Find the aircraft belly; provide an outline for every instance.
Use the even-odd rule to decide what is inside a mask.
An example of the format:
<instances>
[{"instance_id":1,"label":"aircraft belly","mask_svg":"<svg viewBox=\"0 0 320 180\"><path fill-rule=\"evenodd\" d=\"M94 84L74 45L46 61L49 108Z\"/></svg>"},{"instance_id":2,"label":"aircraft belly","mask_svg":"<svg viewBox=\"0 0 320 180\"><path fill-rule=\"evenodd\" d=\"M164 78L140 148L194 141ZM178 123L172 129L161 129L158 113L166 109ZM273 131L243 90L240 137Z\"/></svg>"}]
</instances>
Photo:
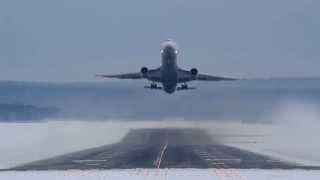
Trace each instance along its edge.
<instances>
[{"instance_id":1,"label":"aircraft belly","mask_svg":"<svg viewBox=\"0 0 320 180\"><path fill-rule=\"evenodd\" d=\"M163 69L161 73L161 79L163 86L168 88L171 89L175 89L177 83L178 77L177 71L173 68L165 68L167 69Z\"/></svg>"},{"instance_id":2,"label":"aircraft belly","mask_svg":"<svg viewBox=\"0 0 320 180\"><path fill-rule=\"evenodd\" d=\"M176 83L178 78L177 73L176 71L172 70L164 70L166 71L162 71L162 78L161 76L162 82L171 82Z\"/></svg>"}]
</instances>

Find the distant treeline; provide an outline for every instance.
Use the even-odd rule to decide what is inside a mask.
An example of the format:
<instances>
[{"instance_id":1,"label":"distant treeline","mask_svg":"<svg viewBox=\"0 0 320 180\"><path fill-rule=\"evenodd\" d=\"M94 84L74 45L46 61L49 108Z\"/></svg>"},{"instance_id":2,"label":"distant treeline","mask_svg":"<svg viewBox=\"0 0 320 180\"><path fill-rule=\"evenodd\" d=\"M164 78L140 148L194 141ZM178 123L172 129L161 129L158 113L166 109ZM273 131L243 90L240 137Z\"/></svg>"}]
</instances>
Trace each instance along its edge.
<instances>
[{"instance_id":1,"label":"distant treeline","mask_svg":"<svg viewBox=\"0 0 320 180\"><path fill-rule=\"evenodd\" d=\"M39 120L57 117L61 119L102 120L156 120L171 119L194 120L198 121L205 120L239 120L250 123L251 122L264 121L263 117L272 113L279 104L289 101L305 101L320 105L320 79L282 79L280 80L250 80L227 82L197 83L191 83L191 85L198 86L196 90L181 92L169 95L161 91L154 91L142 88L148 81L126 81L116 82L104 81L97 83L45 83L0 81L0 121L35 120Z\"/></svg>"},{"instance_id":2,"label":"distant treeline","mask_svg":"<svg viewBox=\"0 0 320 180\"><path fill-rule=\"evenodd\" d=\"M0 104L0 121L11 122L36 121L43 120L47 118L54 117L60 111L56 108L52 107L37 107L32 105L16 104Z\"/></svg>"}]
</instances>

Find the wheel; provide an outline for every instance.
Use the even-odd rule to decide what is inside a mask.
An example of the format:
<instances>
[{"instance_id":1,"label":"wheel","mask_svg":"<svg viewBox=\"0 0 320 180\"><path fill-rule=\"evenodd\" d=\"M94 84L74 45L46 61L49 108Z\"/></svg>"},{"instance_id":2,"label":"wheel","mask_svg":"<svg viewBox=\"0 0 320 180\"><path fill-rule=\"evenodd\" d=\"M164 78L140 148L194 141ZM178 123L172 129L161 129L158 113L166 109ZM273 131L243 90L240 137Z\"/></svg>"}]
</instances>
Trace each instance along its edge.
<instances>
[{"instance_id":1,"label":"wheel","mask_svg":"<svg viewBox=\"0 0 320 180\"><path fill-rule=\"evenodd\" d=\"M188 87L188 85L187 84L183 84L181 87L181 89L187 89Z\"/></svg>"}]
</instances>

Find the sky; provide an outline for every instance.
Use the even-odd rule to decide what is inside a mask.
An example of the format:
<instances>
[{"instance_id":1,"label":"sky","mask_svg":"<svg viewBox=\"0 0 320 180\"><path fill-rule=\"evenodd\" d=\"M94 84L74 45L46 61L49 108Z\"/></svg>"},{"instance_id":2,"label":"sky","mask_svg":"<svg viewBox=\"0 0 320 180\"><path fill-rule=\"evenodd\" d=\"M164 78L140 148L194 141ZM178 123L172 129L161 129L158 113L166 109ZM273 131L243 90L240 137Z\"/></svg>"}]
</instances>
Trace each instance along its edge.
<instances>
[{"instance_id":1,"label":"sky","mask_svg":"<svg viewBox=\"0 0 320 180\"><path fill-rule=\"evenodd\" d=\"M216 75L225 75L235 77L254 78L285 77L320 77L320 34L320 1L314 0L241 0L202 0L198 1L172 0L153 1L147 0L128 1L120 0L52 0L2 0L0 4L0 80L67 82L72 81L97 81L93 74L100 73L110 74L128 72L138 72L143 65L153 69L160 65L160 43L166 39L171 38L178 43L180 51L178 62L181 67L188 69L195 67L201 72Z\"/></svg>"}]
</instances>

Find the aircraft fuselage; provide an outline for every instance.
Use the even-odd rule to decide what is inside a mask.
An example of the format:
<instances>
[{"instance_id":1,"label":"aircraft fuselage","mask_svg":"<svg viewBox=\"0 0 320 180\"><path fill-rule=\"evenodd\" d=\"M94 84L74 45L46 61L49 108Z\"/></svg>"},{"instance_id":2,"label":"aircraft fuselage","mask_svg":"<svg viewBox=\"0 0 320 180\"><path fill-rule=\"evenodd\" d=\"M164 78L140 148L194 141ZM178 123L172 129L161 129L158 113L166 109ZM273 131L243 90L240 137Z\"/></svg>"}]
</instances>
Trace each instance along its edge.
<instances>
[{"instance_id":1,"label":"aircraft fuselage","mask_svg":"<svg viewBox=\"0 0 320 180\"><path fill-rule=\"evenodd\" d=\"M164 91L171 94L172 93L176 90L177 85L178 81L178 75L177 56L178 52L175 46L169 42L165 44L164 43L163 49L162 47L161 54L162 62L160 70L161 70L161 82L163 86Z\"/></svg>"}]
</instances>

